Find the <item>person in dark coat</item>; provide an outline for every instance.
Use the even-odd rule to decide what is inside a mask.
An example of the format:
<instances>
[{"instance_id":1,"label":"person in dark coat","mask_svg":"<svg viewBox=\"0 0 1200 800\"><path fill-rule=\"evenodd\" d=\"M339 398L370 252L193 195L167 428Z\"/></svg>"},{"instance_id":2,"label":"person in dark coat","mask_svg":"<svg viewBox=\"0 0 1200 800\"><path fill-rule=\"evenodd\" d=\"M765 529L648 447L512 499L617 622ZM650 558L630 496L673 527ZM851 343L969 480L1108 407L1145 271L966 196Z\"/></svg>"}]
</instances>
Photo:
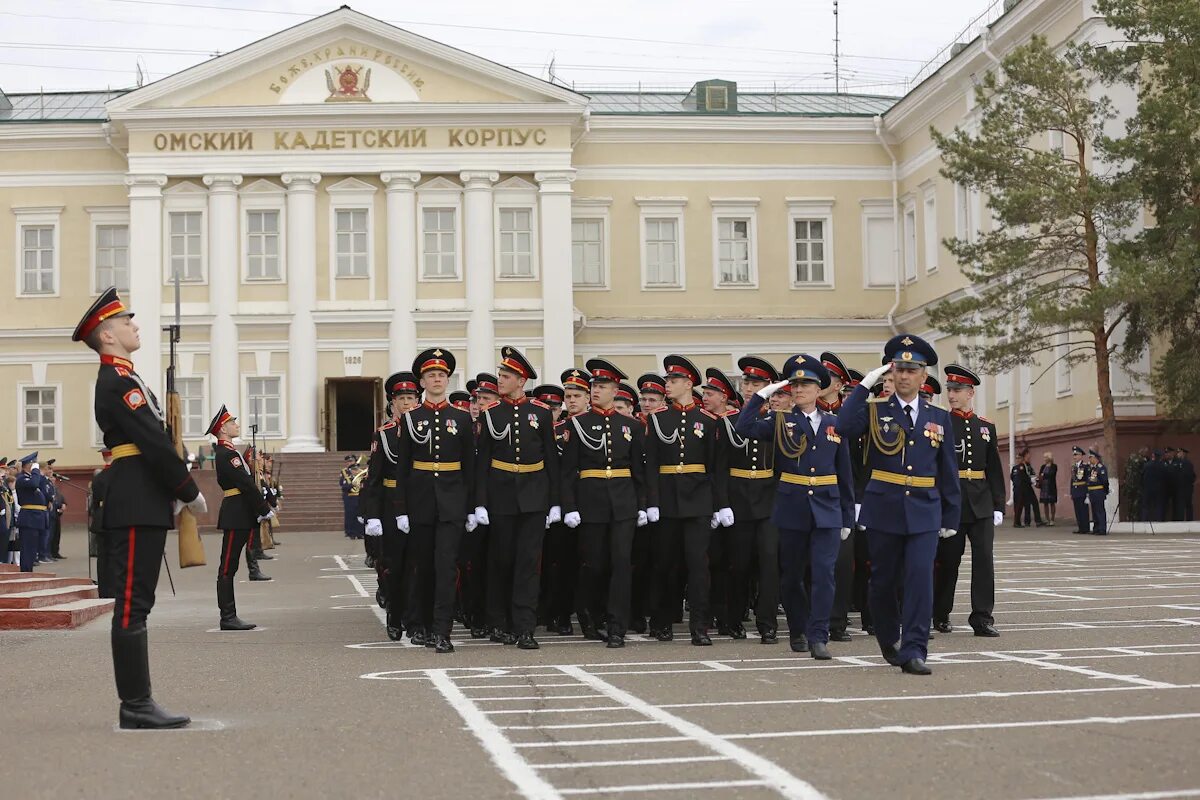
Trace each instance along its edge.
<instances>
[{"instance_id":1,"label":"person in dark coat","mask_svg":"<svg viewBox=\"0 0 1200 800\"><path fill-rule=\"evenodd\" d=\"M1197 477L1195 468L1189 457L1189 451L1182 447L1179 451L1183 476L1181 483L1183 503L1182 514L1183 521L1194 521L1194 500L1195 486Z\"/></svg>"},{"instance_id":2,"label":"person in dark coat","mask_svg":"<svg viewBox=\"0 0 1200 800\"><path fill-rule=\"evenodd\" d=\"M1037 487L1045 521L1047 525L1055 525L1056 507L1058 494L1057 479L1057 466L1054 462L1052 453L1046 452L1043 457L1043 463L1039 469L1037 480Z\"/></svg>"},{"instance_id":3,"label":"person in dark coat","mask_svg":"<svg viewBox=\"0 0 1200 800\"><path fill-rule=\"evenodd\" d=\"M1140 515L1141 521L1150 522L1160 522L1165 520L1165 507L1167 472L1163 459L1163 452L1157 449L1152 452L1143 469L1141 478L1140 507Z\"/></svg>"}]
</instances>

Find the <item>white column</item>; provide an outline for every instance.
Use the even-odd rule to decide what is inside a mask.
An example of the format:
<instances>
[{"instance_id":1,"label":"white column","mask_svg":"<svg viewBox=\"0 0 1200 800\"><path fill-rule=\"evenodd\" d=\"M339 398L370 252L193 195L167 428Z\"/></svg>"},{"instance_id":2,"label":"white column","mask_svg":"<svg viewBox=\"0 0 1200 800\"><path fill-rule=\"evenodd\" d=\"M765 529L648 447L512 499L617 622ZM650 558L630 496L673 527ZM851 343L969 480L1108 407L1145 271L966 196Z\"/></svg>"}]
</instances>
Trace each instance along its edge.
<instances>
[{"instance_id":1,"label":"white column","mask_svg":"<svg viewBox=\"0 0 1200 800\"><path fill-rule=\"evenodd\" d=\"M415 187L420 178L420 172L382 173L381 178L386 187L388 298L392 311L389 333L389 367L392 372L408 369L416 355L417 333L413 315L416 305L417 248L416 205Z\"/></svg>"},{"instance_id":2,"label":"white column","mask_svg":"<svg viewBox=\"0 0 1200 800\"><path fill-rule=\"evenodd\" d=\"M321 178L318 173L283 174L282 179L287 188L287 267L289 308L292 318L289 330L288 375L288 441L282 449L286 452L321 452L325 450L318 434L318 397L317 338L313 313L316 303L316 188Z\"/></svg>"},{"instance_id":3,"label":"white column","mask_svg":"<svg viewBox=\"0 0 1200 800\"><path fill-rule=\"evenodd\" d=\"M136 369L146 384L156 395L165 409L162 324L163 254L163 208L162 189L167 180L165 175L127 175L124 181L129 188L130 212L129 250L130 276L130 289L128 300L140 329L141 348L134 356Z\"/></svg>"},{"instance_id":4,"label":"white column","mask_svg":"<svg viewBox=\"0 0 1200 800\"><path fill-rule=\"evenodd\" d=\"M539 184L540 216L540 263L543 299L543 379L550 381L557 380L557 376L574 365L573 295L571 221L571 184L574 179L574 170L534 173Z\"/></svg>"},{"instance_id":5,"label":"white column","mask_svg":"<svg viewBox=\"0 0 1200 800\"><path fill-rule=\"evenodd\" d=\"M203 183L209 187L207 225L208 242L207 257L209 288L209 305L213 318L210 330L209 387L211 408L217 409L223 404L237 410L240 402L239 379L239 354L238 331L233 317L237 310L240 263L238 211L238 187L242 181L241 175L215 174L203 176ZM244 418L249 411L240 408L233 413Z\"/></svg>"},{"instance_id":6,"label":"white column","mask_svg":"<svg viewBox=\"0 0 1200 800\"><path fill-rule=\"evenodd\" d=\"M494 264L494 247L493 184L500 178L497 172L465 172L459 174L465 189L464 208L464 232L466 299L468 312L466 374L471 376L482 371L492 371L496 366L493 319L495 269Z\"/></svg>"}]
</instances>

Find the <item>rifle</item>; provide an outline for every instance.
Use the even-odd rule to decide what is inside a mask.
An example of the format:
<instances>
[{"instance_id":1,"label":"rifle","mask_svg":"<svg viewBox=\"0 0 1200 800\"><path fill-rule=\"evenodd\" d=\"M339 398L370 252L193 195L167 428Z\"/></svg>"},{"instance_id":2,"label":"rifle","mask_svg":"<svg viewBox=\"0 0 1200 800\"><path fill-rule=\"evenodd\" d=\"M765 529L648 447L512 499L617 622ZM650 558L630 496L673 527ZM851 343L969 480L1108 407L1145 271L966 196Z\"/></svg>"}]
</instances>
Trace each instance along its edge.
<instances>
[{"instance_id":1,"label":"rifle","mask_svg":"<svg viewBox=\"0 0 1200 800\"><path fill-rule=\"evenodd\" d=\"M253 462L253 472L256 488L261 495L263 487L261 460L256 441L258 426L257 423L251 425L252 436ZM259 522L259 545L262 550L274 549L274 544L271 534L270 520ZM255 408L255 420L258 418L256 403Z\"/></svg>"},{"instance_id":2,"label":"rifle","mask_svg":"<svg viewBox=\"0 0 1200 800\"><path fill-rule=\"evenodd\" d=\"M180 298L180 277L177 270L174 276L175 304L175 322L162 329L169 334L169 364L167 372L166 417L168 432L177 454L182 459L186 458L183 440L182 406L176 383L176 347L181 337ZM207 565L196 519L191 509L184 507L180 512L177 524L180 566L184 568Z\"/></svg>"}]
</instances>

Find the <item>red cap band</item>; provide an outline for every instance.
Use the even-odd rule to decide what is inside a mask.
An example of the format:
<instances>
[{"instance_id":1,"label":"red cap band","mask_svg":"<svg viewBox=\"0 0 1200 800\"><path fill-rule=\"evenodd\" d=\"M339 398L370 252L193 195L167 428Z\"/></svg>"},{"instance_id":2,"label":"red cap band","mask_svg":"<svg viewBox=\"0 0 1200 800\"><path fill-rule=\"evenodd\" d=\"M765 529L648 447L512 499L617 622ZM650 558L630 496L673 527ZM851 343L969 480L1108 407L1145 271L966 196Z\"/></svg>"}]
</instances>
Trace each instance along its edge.
<instances>
[{"instance_id":1,"label":"red cap band","mask_svg":"<svg viewBox=\"0 0 1200 800\"><path fill-rule=\"evenodd\" d=\"M743 374L769 381L771 377L770 373L757 367L748 366L743 369Z\"/></svg>"}]
</instances>

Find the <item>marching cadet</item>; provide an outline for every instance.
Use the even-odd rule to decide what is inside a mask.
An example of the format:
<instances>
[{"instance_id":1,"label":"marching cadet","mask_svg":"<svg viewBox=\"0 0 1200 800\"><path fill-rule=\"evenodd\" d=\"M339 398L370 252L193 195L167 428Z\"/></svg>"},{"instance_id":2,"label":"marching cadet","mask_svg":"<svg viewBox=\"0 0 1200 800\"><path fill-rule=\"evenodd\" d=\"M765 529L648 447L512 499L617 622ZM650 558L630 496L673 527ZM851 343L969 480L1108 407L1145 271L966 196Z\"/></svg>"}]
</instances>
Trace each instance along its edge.
<instances>
[{"instance_id":1,"label":"marching cadet","mask_svg":"<svg viewBox=\"0 0 1200 800\"><path fill-rule=\"evenodd\" d=\"M461 390L457 390L449 394L449 401L452 406L468 412L470 412L472 407L472 399L469 392Z\"/></svg>"},{"instance_id":2,"label":"marching cadet","mask_svg":"<svg viewBox=\"0 0 1200 800\"><path fill-rule=\"evenodd\" d=\"M547 526L543 539L540 572L538 610L537 614L538 624L544 626L548 632L557 632L555 614L551 604L552 573L558 568L554 561L557 556L555 546L563 537L562 532L565 528L560 521ZM560 423L565 412L563 390L554 384L543 384L534 388L532 396L549 408L554 422L554 433L556 449L561 463L562 447ZM573 632L570 623L570 607L567 605L567 619L568 635Z\"/></svg>"},{"instance_id":3,"label":"marching cadet","mask_svg":"<svg viewBox=\"0 0 1200 800\"><path fill-rule=\"evenodd\" d=\"M15 496L19 511L17 517L20 541L20 572L31 572L38 561L39 550L42 534L48 523L48 503L36 461L38 453L37 451L20 458L21 469L15 481Z\"/></svg>"},{"instance_id":4,"label":"marching cadet","mask_svg":"<svg viewBox=\"0 0 1200 800\"><path fill-rule=\"evenodd\" d=\"M1004 476L998 449L999 440L995 423L972 412L975 387L981 383L977 375L958 364L948 364L944 370L958 459L962 506L960 524L956 535L939 540L936 559L933 614L934 627L940 632L949 633L953 630L949 617L953 604L960 563L968 538L971 544L972 560L970 589L972 610L968 620L976 636L997 638L993 615L995 602L994 547L995 527L1002 522L1005 502Z\"/></svg>"},{"instance_id":5,"label":"marching cadet","mask_svg":"<svg viewBox=\"0 0 1200 800\"><path fill-rule=\"evenodd\" d=\"M497 376L489 373L479 373L476 378L476 394L479 413L498 403L500 399L500 394Z\"/></svg>"},{"instance_id":6,"label":"marching cadet","mask_svg":"<svg viewBox=\"0 0 1200 800\"><path fill-rule=\"evenodd\" d=\"M608 648L624 648L629 621L632 586L632 552L635 527L647 525L644 503L644 430L638 420L617 410L614 401L620 381L627 376L606 359L594 358L585 363L591 378L592 409L569 418L563 434L562 485L565 526L578 531L578 607L585 638L605 640Z\"/></svg>"},{"instance_id":7,"label":"marching cadet","mask_svg":"<svg viewBox=\"0 0 1200 800\"><path fill-rule=\"evenodd\" d=\"M763 403L780 387L770 384L751 397L736 427L738 434L771 443L775 451L774 465L779 474L773 520L779 531L782 594L793 652L810 652L814 659L829 660L829 616L834 600L835 580L834 571L841 542L848 539L853 522L853 480L850 466L848 445L834 428L838 417L821 411L817 406L818 394L830 384L830 373L820 361L805 353L788 358L781 376L792 385L795 407L788 412L758 413ZM811 570L811 606L805 591L805 570Z\"/></svg>"},{"instance_id":8,"label":"marching cadet","mask_svg":"<svg viewBox=\"0 0 1200 800\"><path fill-rule=\"evenodd\" d=\"M509 643L514 638L519 649L539 649L535 636L539 590L539 566L545 529L563 518L559 498L561 478L552 412L541 401L528 399L524 388L526 381L538 378L536 372L523 354L513 346L503 346L497 374L500 402L480 414L475 486L475 522L490 526L488 544L488 608L492 642Z\"/></svg>"},{"instance_id":9,"label":"marching cadet","mask_svg":"<svg viewBox=\"0 0 1200 800\"><path fill-rule=\"evenodd\" d=\"M109 540L112 585L116 588L111 640L116 687L121 701L119 721L121 728L179 728L190 724L190 717L165 712L151 697L146 620L152 608L168 529L174 525L173 505L186 505L198 517L207 511L206 502L164 428L161 407L136 372L130 357L141 345L136 323L111 286L92 304L73 332L72 341L82 341L100 357L95 394L95 415L105 443L113 452L111 474L102 499L103 527Z\"/></svg>"},{"instance_id":10,"label":"marching cadet","mask_svg":"<svg viewBox=\"0 0 1200 800\"><path fill-rule=\"evenodd\" d=\"M1107 535L1107 520L1105 502L1110 491L1108 474L1106 466L1102 462L1102 456L1096 448L1090 448L1088 452L1088 467L1086 471L1087 481L1087 498L1091 511L1093 526L1091 533L1095 535Z\"/></svg>"},{"instance_id":11,"label":"marching cadet","mask_svg":"<svg viewBox=\"0 0 1200 800\"><path fill-rule=\"evenodd\" d=\"M638 392L630 385L621 381L617 387L616 396L614 400L614 406L618 413L628 416L635 417L638 401Z\"/></svg>"},{"instance_id":12,"label":"marching cadet","mask_svg":"<svg viewBox=\"0 0 1200 800\"><path fill-rule=\"evenodd\" d=\"M455 651L450 639L455 605L457 557L463 533L473 531L477 523L468 506L475 493L473 485L475 446L470 414L449 405L446 398L449 379L455 368L455 356L441 348L431 348L419 354L412 369L424 390L424 402L401 417L397 482L397 525L402 533L408 534L405 575L412 587L406 624L412 643L433 646L438 654Z\"/></svg>"},{"instance_id":13,"label":"marching cadet","mask_svg":"<svg viewBox=\"0 0 1200 800\"><path fill-rule=\"evenodd\" d=\"M730 594L730 560L738 530L736 523L737 515L734 509L735 525L727 527L719 527L714 530L709 550L710 600L718 633L736 639L745 639L746 634L742 621L747 595L734 596ZM737 395L724 372L711 366L705 373L706 382L701 387L703 408L722 422L717 427L717 434L722 440L730 461L728 484L731 486L734 479L733 458L733 443L726 434L732 432L731 417L738 415ZM730 489L730 508L735 509Z\"/></svg>"},{"instance_id":14,"label":"marching cadet","mask_svg":"<svg viewBox=\"0 0 1200 800\"><path fill-rule=\"evenodd\" d=\"M920 397L931 403L936 404L936 399L942 392L942 388L940 383L933 375L928 375L919 392Z\"/></svg>"},{"instance_id":15,"label":"marching cadet","mask_svg":"<svg viewBox=\"0 0 1200 800\"><path fill-rule=\"evenodd\" d=\"M642 635L647 632L647 618L651 611L652 561L651 554L651 544L658 526L652 522L635 530L633 548L632 589L629 630ZM665 407L665 379L654 373L646 373L638 378L639 410L636 415L645 428L649 415Z\"/></svg>"},{"instance_id":16,"label":"marching cadet","mask_svg":"<svg viewBox=\"0 0 1200 800\"><path fill-rule=\"evenodd\" d=\"M854 586L854 556L857 537L855 533L856 525L852 525L849 537L841 541L835 565L835 587L833 604L830 612L829 637L831 641L848 642L851 638L847 631ZM830 385L822 390L817 402L818 409L825 414L837 414L843 403L843 391L851 379L850 370L837 354L828 351L820 353L820 361L830 374ZM856 450L861 456L861 448L855 448L856 441L847 442L851 452L851 469L854 474L853 456Z\"/></svg>"},{"instance_id":17,"label":"marching cadet","mask_svg":"<svg viewBox=\"0 0 1200 800\"><path fill-rule=\"evenodd\" d=\"M865 445L868 433L855 437L850 437L849 442L852 469L855 483L855 524L851 539L854 544L853 588L852 592L853 604L860 612L862 630L873 637L874 631L870 614L868 595L870 568L870 561L867 537L864 529L858 522L858 518L861 502L869 477L865 457ZM848 368L849 381L843 388L843 401L864 380L864 374L860 371ZM873 397L867 402L875 402L877 398Z\"/></svg>"},{"instance_id":18,"label":"marching cadet","mask_svg":"<svg viewBox=\"0 0 1200 800\"><path fill-rule=\"evenodd\" d=\"M1070 495L1073 504L1076 520L1076 529L1071 533L1080 534L1088 534L1091 530L1089 512L1087 504L1088 490L1088 464L1084 461L1085 451L1077 445L1072 447L1072 463L1070 485Z\"/></svg>"},{"instance_id":19,"label":"marching cadet","mask_svg":"<svg viewBox=\"0 0 1200 800\"><path fill-rule=\"evenodd\" d=\"M564 396L562 388L553 384L543 384L536 387L533 391L534 397L549 408L556 423L562 418L564 410Z\"/></svg>"},{"instance_id":20,"label":"marching cadet","mask_svg":"<svg viewBox=\"0 0 1200 800\"><path fill-rule=\"evenodd\" d=\"M646 416L666 406L666 395L665 380L654 372L641 375L638 380L640 417L645 421Z\"/></svg>"},{"instance_id":21,"label":"marching cadet","mask_svg":"<svg viewBox=\"0 0 1200 800\"><path fill-rule=\"evenodd\" d=\"M678 585L679 550L684 554L691 640L694 646L711 646L708 630L710 619L710 581L707 562L713 527L731 527L736 520L727 500L727 455L723 441L717 435L718 420L695 403L692 388L701 382L699 370L682 355L668 355L664 360L667 392L672 401L670 406L650 415L647 428L647 521L661 522L652 542L656 595L650 626L659 642L673 640L672 626L677 610L673 588Z\"/></svg>"},{"instance_id":22,"label":"marching cadet","mask_svg":"<svg viewBox=\"0 0 1200 800\"><path fill-rule=\"evenodd\" d=\"M844 403L836 425L837 432L847 438L869 433L865 459L871 474L860 506L859 523L866 528L871 559L870 606L877 641L886 660L909 674L931 675L926 662L932 607L932 574L938 539L954 536L961 517L961 499L953 426L948 412L920 399L917 393L927 376L926 367L937 365L937 352L921 338L901 333L887 342L884 349L884 365L870 372ZM883 402L868 403L868 386L874 386L888 371L893 373L895 392ZM897 615L897 589L903 569L903 615Z\"/></svg>"},{"instance_id":23,"label":"marching cadet","mask_svg":"<svg viewBox=\"0 0 1200 800\"><path fill-rule=\"evenodd\" d=\"M243 550L248 544L251 532L275 513L258 490L248 464L240 456L232 442L240 433L240 426L223 404L210 423L206 433L217 439L213 449L217 480L224 494L217 521L217 528L223 531L221 558L218 568L216 588L221 630L238 631L254 629L257 625L241 620L237 615L234 582Z\"/></svg>"}]
</instances>

